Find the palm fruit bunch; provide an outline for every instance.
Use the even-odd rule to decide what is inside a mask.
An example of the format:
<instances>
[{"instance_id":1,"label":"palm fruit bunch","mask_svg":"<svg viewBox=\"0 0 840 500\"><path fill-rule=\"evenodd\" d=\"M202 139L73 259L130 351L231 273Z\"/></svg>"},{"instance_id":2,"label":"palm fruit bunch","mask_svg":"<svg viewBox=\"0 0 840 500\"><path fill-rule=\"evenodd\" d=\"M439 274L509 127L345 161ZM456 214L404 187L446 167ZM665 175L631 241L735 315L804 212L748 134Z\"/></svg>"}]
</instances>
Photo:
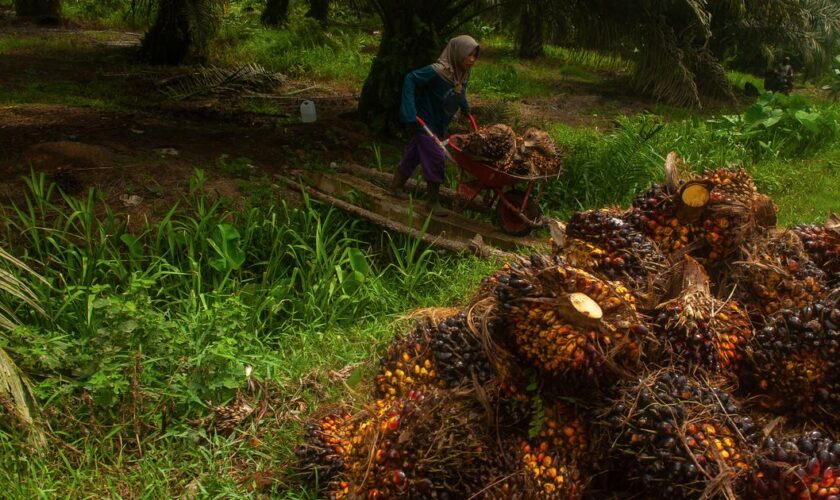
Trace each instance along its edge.
<instances>
[{"instance_id":1,"label":"palm fruit bunch","mask_svg":"<svg viewBox=\"0 0 840 500\"><path fill-rule=\"evenodd\" d=\"M212 427L216 432L226 435L231 433L239 426L254 412L255 408L245 400L241 392L237 391L234 400L225 405L218 405L211 407L215 417L212 422Z\"/></svg>"},{"instance_id":2,"label":"palm fruit bunch","mask_svg":"<svg viewBox=\"0 0 840 500\"><path fill-rule=\"evenodd\" d=\"M806 251L813 261L826 275L830 285L835 286L840 285L840 221L833 215L823 227L811 224L805 224L794 227L793 230L802 241Z\"/></svg>"},{"instance_id":3,"label":"palm fruit bunch","mask_svg":"<svg viewBox=\"0 0 840 500\"><path fill-rule=\"evenodd\" d=\"M494 124L470 133L464 138L461 146L463 151L475 159L489 163L500 169L504 170L511 167L516 149L517 138L515 132L508 126L504 124Z\"/></svg>"},{"instance_id":4,"label":"palm fruit bunch","mask_svg":"<svg viewBox=\"0 0 840 500\"><path fill-rule=\"evenodd\" d=\"M396 340L390 344L388 354L381 360L381 369L375 380L379 397L389 397L405 395L409 390L425 391L434 387L453 387L471 385L474 380L481 384L487 383L494 377L494 371L481 341L468 327L466 314L460 313L443 319L435 326L430 318L418 322L411 334Z\"/></svg>"},{"instance_id":5,"label":"palm fruit bunch","mask_svg":"<svg viewBox=\"0 0 840 500\"><path fill-rule=\"evenodd\" d=\"M301 469L309 478L316 479L322 484L327 485L327 490L342 489L346 486L334 481L344 469L344 460L350 450L350 441L356 430L356 420L352 418L352 414L344 407L336 411L329 413L312 423L306 425L304 437L304 444L294 448Z\"/></svg>"},{"instance_id":6,"label":"palm fruit bunch","mask_svg":"<svg viewBox=\"0 0 840 500\"><path fill-rule=\"evenodd\" d=\"M717 488L727 487L740 492L751 469L752 442L757 438L757 428L749 417L741 415L739 406L729 394L719 389L665 369L636 384L622 383L619 395L602 417L599 447L606 456L602 462L606 467L603 481L610 483L605 487L613 491L621 491L629 487L634 494L646 498L688 498L711 497Z\"/></svg>"},{"instance_id":7,"label":"palm fruit bunch","mask_svg":"<svg viewBox=\"0 0 840 500\"><path fill-rule=\"evenodd\" d=\"M529 439L522 439L519 444L522 464L525 470L526 481L530 483L532 489L538 492L538 498L559 499L580 498L585 486L581 468L588 450L587 433L582 421L567 404L557 402L545 407L541 419L531 424L536 423L534 436Z\"/></svg>"},{"instance_id":8,"label":"palm fruit bunch","mask_svg":"<svg viewBox=\"0 0 840 500\"><path fill-rule=\"evenodd\" d=\"M335 488L328 492L331 498L454 498L478 480L484 470L484 457L495 436L488 425L485 410L475 398L451 391L434 390L426 394L411 390L407 396L377 401L366 419L359 424L350 440L345 454L343 471L330 484Z\"/></svg>"},{"instance_id":9,"label":"palm fruit bunch","mask_svg":"<svg viewBox=\"0 0 840 500\"><path fill-rule=\"evenodd\" d=\"M758 320L765 315L771 315L782 309L791 309L802 307L824 295L825 289L825 275L809 258L799 238L791 231L769 232L753 241L741 250L744 256L742 260L734 263L734 270L730 277L737 286L736 293L739 299Z\"/></svg>"},{"instance_id":10,"label":"palm fruit bunch","mask_svg":"<svg viewBox=\"0 0 840 500\"><path fill-rule=\"evenodd\" d=\"M751 175L742 168L721 168L716 170L704 172L702 177L712 182L714 186L711 195L711 201L720 200L728 200L739 201L745 204L750 205L759 194L756 186Z\"/></svg>"},{"instance_id":11,"label":"palm fruit bunch","mask_svg":"<svg viewBox=\"0 0 840 500\"><path fill-rule=\"evenodd\" d=\"M694 223L681 221L678 215L679 203L675 197L669 193L664 184L654 184L645 192L636 198L626 216L628 222L653 240L661 251L668 254L684 248L702 237L702 228Z\"/></svg>"},{"instance_id":12,"label":"palm fruit bunch","mask_svg":"<svg viewBox=\"0 0 840 500\"><path fill-rule=\"evenodd\" d=\"M840 497L840 442L829 439L818 431L813 431L797 437L786 437L782 439L766 438L760 453L751 496L755 498L772 498L784 500L808 499L813 500L835 500Z\"/></svg>"},{"instance_id":13,"label":"palm fruit bunch","mask_svg":"<svg viewBox=\"0 0 840 500\"><path fill-rule=\"evenodd\" d=\"M709 247L706 256L711 263L730 256L748 236L755 225L756 217L754 211L758 192L751 176L744 169L734 169L723 168L713 171L707 171L702 176L712 184L709 203L704 211L699 224L702 228L702 238Z\"/></svg>"},{"instance_id":14,"label":"palm fruit bunch","mask_svg":"<svg viewBox=\"0 0 840 500\"><path fill-rule=\"evenodd\" d=\"M667 259L648 238L625 220L622 213L614 209L601 209L573 213L566 228L566 254L569 264L603 275L611 280L620 280L631 285L634 290L644 290L649 288L655 276L661 275L666 268Z\"/></svg>"},{"instance_id":15,"label":"palm fruit bunch","mask_svg":"<svg viewBox=\"0 0 840 500\"><path fill-rule=\"evenodd\" d=\"M752 336L752 327L748 313L735 300L721 301L713 296L709 287L709 278L702 266L691 257L685 256L683 287L679 296L658 306L654 330L668 347L665 352L679 358L695 367L702 367L711 372L735 376L742 357L742 347Z\"/></svg>"},{"instance_id":16,"label":"palm fruit bunch","mask_svg":"<svg viewBox=\"0 0 840 500\"><path fill-rule=\"evenodd\" d=\"M547 175L559 175L562 169L562 160L557 145L547 132L532 127L526 130L522 137L518 137L513 162L508 172L518 175L535 177Z\"/></svg>"},{"instance_id":17,"label":"palm fruit bunch","mask_svg":"<svg viewBox=\"0 0 840 500\"><path fill-rule=\"evenodd\" d=\"M494 276L499 319L494 335L502 345L509 346L530 364L550 376L566 375L577 376L581 381L598 382L599 376L606 375L608 367L632 367L639 362L642 339L648 333L636 311L632 294L621 283L604 281L585 271L563 264L558 264L562 259L533 254L529 261L509 264Z\"/></svg>"},{"instance_id":18,"label":"palm fruit bunch","mask_svg":"<svg viewBox=\"0 0 840 500\"><path fill-rule=\"evenodd\" d=\"M744 346L745 363L741 373L741 387L753 394L760 395L762 403L771 409L787 411L794 415L818 418L824 421L838 422L837 414L840 409L840 305L835 297L817 301L795 310L784 310L769 321L765 327L757 331L752 342Z\"/></svg>"}]
</instances>

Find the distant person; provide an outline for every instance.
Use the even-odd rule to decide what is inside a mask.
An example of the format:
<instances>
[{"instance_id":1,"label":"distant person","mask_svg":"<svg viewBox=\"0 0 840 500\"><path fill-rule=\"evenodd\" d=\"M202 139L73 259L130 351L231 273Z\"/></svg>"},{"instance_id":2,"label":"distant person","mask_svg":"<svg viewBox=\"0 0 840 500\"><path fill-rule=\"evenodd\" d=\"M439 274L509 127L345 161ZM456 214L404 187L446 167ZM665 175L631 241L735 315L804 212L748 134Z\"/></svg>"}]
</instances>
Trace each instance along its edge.
<instances>
[{"instance_id":1,"label":"distant person","mask_svg":"<svg viewBox=\"0 0 840 500\"><path fill-rule=\"evenodd\" d=\"M461 35L450 40L440 56L435 63L415 70L407 74L404 80L400 110L400 121L407 124L413 124L414 134L395 173L391 187L392 195L405 198L404 187L419 163L427 183L427 205L430 211L438 215L445 215L439 201L439 188L444 179L445 157L441 147L416 124L416 117L420 116L439 139L446 138L449 125L455 113L460 109L464 115L469 114L469 105L465 94L471 70L477 59L480 49L479 45L471 36Z\"/></svg>"},{"instance_id":2,"label":"distant person","mask_svg":"<svg viewBox=\"0 0 840 500\"><path fill-rule=\"evenodd\" d=\"M781 78L783 78L788 81L792 85L794 73L793 69L790 63L790 57L784 57L782 63L778 66L777 72Z\"/></svg>"}]
</instances>

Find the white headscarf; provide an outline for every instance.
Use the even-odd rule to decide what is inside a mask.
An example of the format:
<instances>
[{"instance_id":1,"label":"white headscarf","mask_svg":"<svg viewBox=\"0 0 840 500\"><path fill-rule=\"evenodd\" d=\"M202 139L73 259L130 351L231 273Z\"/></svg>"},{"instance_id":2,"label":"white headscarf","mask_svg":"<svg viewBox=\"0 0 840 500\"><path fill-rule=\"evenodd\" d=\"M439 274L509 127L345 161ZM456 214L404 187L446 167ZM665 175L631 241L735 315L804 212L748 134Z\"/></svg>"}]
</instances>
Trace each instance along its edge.
<instances>
[{"instance_id":1,"label":"white headscarf","mask_svg":"<svg viewBox=\"0 0 840 500\"><path fill-rule=\"evenodd\" d=\"M432 66L439 76L454 86L455 93L461 93L464 84L468 80L470 69L462 67L462 61L480 46L472 37L465 35L460 35L450 40L438 59Z\"/></svg>"}]
</instances>

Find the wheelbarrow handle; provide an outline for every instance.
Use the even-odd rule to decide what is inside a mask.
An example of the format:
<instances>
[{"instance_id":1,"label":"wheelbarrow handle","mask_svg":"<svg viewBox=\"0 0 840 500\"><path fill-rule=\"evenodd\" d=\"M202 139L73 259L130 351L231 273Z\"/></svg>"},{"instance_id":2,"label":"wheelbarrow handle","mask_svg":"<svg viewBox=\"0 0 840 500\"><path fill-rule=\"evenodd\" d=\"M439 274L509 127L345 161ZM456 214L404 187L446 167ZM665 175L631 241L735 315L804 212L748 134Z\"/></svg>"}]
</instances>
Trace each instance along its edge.
<instances>
[{"instance_id":1,"label":"wheelbarrow handle","mask_svg":"<svg viewBox=\"0 0 840 500\"><path fill-rule=\"evenodd\" d=\"M425 122L420 116L416 116L415 118L418 124L422 127L426 134L430 137L436 142L443 152L446 158L452 163L456 163L454 159L448 150L447 150L445 141L441 141L430 129Z\"/></svg>"},{"instance_id":2,"label":"wheelbarrow handle","mask_svg":"<svg viewBox=\"0 0 840 500\"><path fill-rule=\"evenodd\" d=\"M478 131L478 128L477 123L473 115L471 114L469 114L467 115L472 125L474 131Z\"/></svg>"}]
</instances>

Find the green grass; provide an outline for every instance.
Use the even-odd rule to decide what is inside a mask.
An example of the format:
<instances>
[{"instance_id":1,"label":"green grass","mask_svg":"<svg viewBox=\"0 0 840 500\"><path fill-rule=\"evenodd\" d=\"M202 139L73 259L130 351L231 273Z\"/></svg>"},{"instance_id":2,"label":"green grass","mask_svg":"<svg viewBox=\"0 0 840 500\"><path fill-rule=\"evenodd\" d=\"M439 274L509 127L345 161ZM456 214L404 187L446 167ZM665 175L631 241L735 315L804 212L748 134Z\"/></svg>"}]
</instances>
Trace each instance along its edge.
<instances>
[{"instance_id":1,"label":"green grass","mask_svg":"<svg viewBox=\"0 0 840 500\"><path fill-rule=\"evenodd\" d=\"M305 403L301 416L345 397L345 387L323 375L353 365L369 376L373 360L397 330L407 327L398 317L414 307L461 306L482 279L500 263L438 253L414 239L388 235L377 228L354 221L332 209L308 201L303 208L247 203L242 212L229 212L203 194L204 175L199 171L191 181L192 191L161 220L129 233L124 220L92 192L82 199L65 196L36 174L30 179L26 203L6 209L15 214L3 231L2 244L43 276L44 282L15 269L46 310L43 317L13 296L1 294L2 305L17 313L21 326L0 338L0 345L30 377L52 431L49 451L21 460L16 438L0 431L0 482L18 497L48 496L60 489L61 494L103 496L147 495L153 497L178 496L196 487L202 496L247 496L247 475L260 471L275 475L289 463L301 430L299 419L266 420L260 429L245 429L244 439L228 439L210 435L192 422L209 414L208 403L221 404L246 385L244 366L252 366L254 378L263 382L278 413ZM221 166L246 164L246 159L222 159Z\"/></svg>"},{"instance_id":2,"label":"green grass","mask_svg":"<svg viewBox=\"0 0 840 500\"><path fill-rule=\"evenodd\" d=\"M81 85L68 82L34 82L19 88L7 87L0 97L0 104L8 105L31 104L62 104L93 108L105 111L117 111L123 109L126 104L134 101L130 100L121 102L108 94L105 89L109 89L117 94L116 89L106 84Z\"/></svg>"},{"instance_id":3,"label":"green grass","mask_svg":"<svg viewBox=\"0 0 840 500\"><path fill-rule=\"evenodd\" d=\"M254 61L273 71L281 72L293 77L336 82L341 81L359 87L366 77L378 43L378 37L360 31L350 30L346 31L336 28L326 32L315 22L309 19L292 18L289 27L280 29L267 29L261 26L252 18L246 18L240 21L225 24L218 39L214 41L214 59L221 64L235 64L244 61Z\"/></svg>"}]
</instances>

